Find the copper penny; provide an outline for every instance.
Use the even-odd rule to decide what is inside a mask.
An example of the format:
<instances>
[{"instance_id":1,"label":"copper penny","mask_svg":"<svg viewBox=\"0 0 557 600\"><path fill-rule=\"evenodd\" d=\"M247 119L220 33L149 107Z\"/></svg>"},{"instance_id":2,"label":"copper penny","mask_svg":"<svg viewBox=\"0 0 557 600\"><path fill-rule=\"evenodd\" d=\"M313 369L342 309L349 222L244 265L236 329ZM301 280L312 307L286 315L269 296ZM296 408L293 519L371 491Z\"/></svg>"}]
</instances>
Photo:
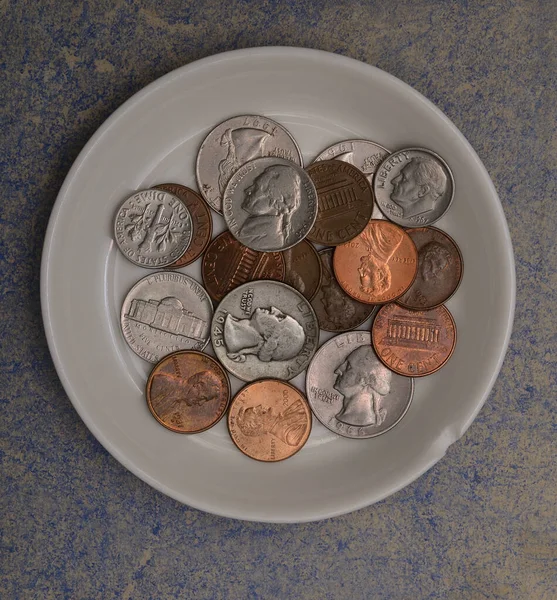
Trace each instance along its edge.
<instances>
[{"instance_id":1,"label":"copper penny","mask_svg":"<svg viewBox=\"0 0 557 600\"><path fill-rule=\"evenodd\" d=\"M168 183L155 186L155 189L159 189L173 194L179 198L190 212L192 223L192 235L190 244L185 253L177 260L166 268L174 269L183 267L193 262L203 253L210 241L212 234L212 220L210 209L200 195L189 188L180 184Z\"/></svg>"},{"instance_id":2,"label":"copper penny","mask_svg":"<svg viewBox=\"0 0 557 600\"><path fill-rule=\"evenodd\" d=\"M146 389L147 401L150 411L160 424L177 433L197 433L207 430L218 422L223 416L228 406L231 392L228 376L220 365L214 358L197 351L178 351L163 358L153 369L148 379Z\"/></svg>"},{"instance_id":3,"label":"copper penny","mask_svg":"<svg viewBox=\"0 0 557 600\"><path fill-rule=\"evenodd\" d=\"M364 323L373 313L377 307L357 301L350 296L340 287L333 273L333 256L334 248L321 250L319 254L322 266L322 281L317 293L312 301L312 305L318 318L320 328L326 331L339 333L349 331Z\"/></svg>"},{"instance_id":4,"label":"copper penny","mask_svg":"<svg viewBox=\"0 0 557 600\"><path fill-rule=\"evenodd\" d=\"M412 283L416 275L418 254L415 246L410 237L401 227L384 220L371 220L361 234L351 241L336 248L333 260L334 272L341 286L350 296L364 303L381 304L393 301L405 293Z\"/></svg>"},{"instance_id":5,"label":"copper penny","mask_svg":"<svg viewBox=\"0 0 557 600\"><path fill-rule=\"evenodd\" d=\"M252 458L266 462L276 462L290 457L301 449L306 442L311 432L312 418L311 411L305 398L297 388L283 381L269 379L257 381L246 386L233 399L228 416L228 426L232 440L243 453Z\"/></svg>"},{"instance_id":6,"label":"copper penny","mask_svg":"<svg viewBox=\"0 0 557 600\"><path fill-rule=\"evenodd\" d=\"M421 377L435 372L445 364L453 353L456 342L456 327L453 317L447 308L443 306L423 311L410 310L395 304L388 304L379 310L372 327L372 343L381 361L391 370L402 375L414 377Z\"/></svg>"},{"instance_id":7,"label":"copper penny","mask_svg":"<svg viewBox=\"0 0 557 600\"><path fill-rule=\"evenodd\" d=\"M327 160L314 163L306 169L317 190L318 200L318 212L316 222L307 237L310 241L330 246L334 246L345 243L357 236L365 227L372 215L373 207L373 196L371 187L365 175L351 164L338 160Z\"/></svg>"},{"instance_id":8,"label":"copper penny","mask_svg":"<svg viewBox=\"0 0 557 600\"><path fill-rule=\"evenodd\" d=\"M235 239L230 232L226 231L214 239L205 252L202 263L202 275L204 284L209 294L214 300L219 301L228 293L240 285L247 282L260 279L268 279L283 281L285 276L285 264L283 254L279 252L260 252L248 248Z\"/></svg>"},{"instance_id":9,"label":"copper penny","mask_svg":"<svg viewBox=\"0 0 557 600\"><path fill-rule=\"evenodd\" d=\"M441 305L451 297L459 286L462 276L462 256L458 247L452 238L442 231L432 226L406 230L418 249L418 266L416 279L406 293L396 301L403 306L413 309L428 309Z\"/></svg>"},{"instance_id":10,"label":"copper penny","mask_svg":"<svg viewBox=\"0 0 557 600\"><path fill-rule=\"evenodd\" d=\"M321 282L322 276L322 272L321 261L319 255L314 247L310 242L304 240L295 246L283 252L285 263L285 275L284 282L298 290L301 293L309 300L313 298L317 292Z\"/></svg>"}]
</instances>

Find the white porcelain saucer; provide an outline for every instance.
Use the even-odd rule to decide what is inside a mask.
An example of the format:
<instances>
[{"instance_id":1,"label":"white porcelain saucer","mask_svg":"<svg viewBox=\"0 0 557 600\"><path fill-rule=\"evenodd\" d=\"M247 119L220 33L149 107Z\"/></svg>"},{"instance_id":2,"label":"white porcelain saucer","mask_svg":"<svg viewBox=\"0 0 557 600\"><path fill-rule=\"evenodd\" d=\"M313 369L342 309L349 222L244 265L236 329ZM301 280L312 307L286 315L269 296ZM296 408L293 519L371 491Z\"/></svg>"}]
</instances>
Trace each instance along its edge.
<instances>
[{"instance_id":1,"label":"white porcelain saucer","mask_svg":"<svg viewBox=\"0 0 557 600\"><path fill-rule=\"evenodd\" d=\"M499 372L511 331L515 299L514 262L508 229L496 191L481 161L456 127L423 96L397 79L373 67L345 57L314 50L270 47L229 52L195 62L160 78L127 101L97 131L73 165L60 192L49 223L42 263L41 297L46 334L57 371L70 398L82 419L105 448L130 471L163 493L194 507L223 516L270 522L294 522L320 519L348 512L376 502L407 485L442 458L449 445L460 438L483 405ZM159 425L148 412L143 389L151 367L128 348L119 330L120 308L127 290L148 271L129 263L117 250L111 234L115 210L129 193L163 182L177 182L195 188L194 164L197 150L209 129L234 114L265 114L285 125L300 145L307 164L329 144L348 138L368 138L390 149L412 146L428 147L444 157L454 172L456 191L452 207L436 225L451 235L460 246L464 260L464 277L460 288L448 304L458 326L458 343L453 357L440 372L417 381L414 400L405 418L389 433L366 441L338 438L315 421L307 446L293 458L278 464L264 464L248 459L231 444L224 420L207 432L192 436L174 434ZM183 271L200 280L199 261ZM215 235L224 227L215 215ZM295 382L304 385L301 375Z\"/></svg>"}]
</instances>

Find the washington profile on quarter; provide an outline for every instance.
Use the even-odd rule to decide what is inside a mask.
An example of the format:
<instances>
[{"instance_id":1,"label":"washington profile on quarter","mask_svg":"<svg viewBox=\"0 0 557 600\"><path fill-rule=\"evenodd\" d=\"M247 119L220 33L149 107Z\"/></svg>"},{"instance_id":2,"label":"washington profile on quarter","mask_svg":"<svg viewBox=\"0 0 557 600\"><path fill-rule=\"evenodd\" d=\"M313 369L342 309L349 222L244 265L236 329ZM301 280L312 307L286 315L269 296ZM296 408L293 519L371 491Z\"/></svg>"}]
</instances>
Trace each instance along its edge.
<instances>
[{"instance_id":1,"label":"washington profile on quarter","mask_svg":"<svg viewBox=\"0 0 557 600\"><path fill-rule=\"evenodd\" d=\"M363 331L355 331L338 335L323 345L313 359L308 369L306 380L306 391L311 408L318 419L330 430L343 436L353 438L369 438L385 433L394 427L406 413L412 400L414 387L413 380L396 374L383 365L376 355L371 344L371 333Z\"/></svg>"},{"instance_id":2,"label":"washington profile on quarter","mask_svg":"<svg viewBox=\"0 0 557 600\"><path fill-rule=\"evenodd\" d=\"M422 148L407 148L395 152L387 157L378 168L375 174L373 187L376 199L380 209L390 220L404 227L418 227L432 224L443 216L450 206L454 195L454 181L452 173L448 165L441 157L430 150Z\"/></svg>"},{"instance_id":3,"label":"washington profile on quarter","mask_svg":"<svg viewBox=\"0 0 557 600\"><path fill-rule=\"evenodd\" d=\"M241 115L226 120L215 127L206 137L199 150L196 163L196 174L198 186L202 195L213 210L222 214L222 200L226 186L234 173L242 166L255 158L268 157L276 157L291 161L301 167L303 163L301 152L293 137L283 126L271 119L257 115Z\"/></svg>"},{"instance_id":4,"label":"washington profile on quarter","mask_svg":"<svg viewBox=\"0 0 557 600\"><path fill-rule=\"evenodd\" d=\"M318 210L316 189L308 174L300 167L288 160L275 158L258 158L244 165L231 178L224 193L223 210L225 221L231 232L238 241L251 249L266 252L273 252L285 250L295 245L304 239L314 225Z\"/></svg>"},{"instance_id":5,"label":"washington profile on quarter","mask_svg":"<svg viewBox=\"0 0 557 600\"><path fill-rule=\"evenodd\" d=\"M167 271L152 274L142 279L134 285L125 298L121 312L121 326L124 337L132 350L143 359L154 363L158 362L163 356L179 350L201 350L208 344L210 332L210 324L213 312L212 301L203 287L192 278L179 272Z\"/></svg>"},{"instance_id":6,"label":"washington profile on quarter","mask_svg":"<svg viewBox=\"0 0 557 600\"><path fill-rule=\"evenodd\" d=\"M159 268L168 266L177 261L188 249L192 236L192 222L190 213L184 203L174 194L158 189L148 189L134 193L125 200L117 212L114 224L114 234L117 245L126 258L135 264L147 268Z\"/></svg>"},{"instance_id":7,"label":"washington profile on quarter","mask_svg":"<svg viewBox=\"0 0 557 600\"><path fill-rule=\"evenodd\" d=\"M268 280L260 280L244 284L231 291L219 304L214 315L211 328L211 337L216 356L228 371L243 381L252 381L263 378L290 380L306 368L318 345L319 329L317 318L309 302L301 293L284 283Z\"/></svg>"}]
</instances>

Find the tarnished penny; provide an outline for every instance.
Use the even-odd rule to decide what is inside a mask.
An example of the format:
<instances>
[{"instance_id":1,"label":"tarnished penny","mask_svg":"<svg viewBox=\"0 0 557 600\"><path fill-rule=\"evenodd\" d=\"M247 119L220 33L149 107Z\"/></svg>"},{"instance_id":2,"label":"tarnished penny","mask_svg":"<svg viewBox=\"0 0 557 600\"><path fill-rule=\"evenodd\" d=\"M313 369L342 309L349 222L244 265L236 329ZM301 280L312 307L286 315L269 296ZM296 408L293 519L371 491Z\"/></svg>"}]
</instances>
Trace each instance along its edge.
<instances>
[{"instance_id":1,"label":"tarnished penny","mask_svg":"<svg viewBox=\"0 0 557 600\"><path fill-rule=\"evenodd\" d=\"M364 174L351 164L337 160L327 160L314 163L306 169L317 190L318 200L318 209L317 218L313 227L307 237L311 241L329 246L342 244L352 239L362 231L372 216L373 206L373 196L371 187Z\"/></svg>"},{"instance_id":2,"label":"tarnished penny","mask_svg":"<svg viewBox=\"0 0 557 600\"><path fill-rule=\"evenodd\" d=\"M282 252L260 252L248 248L235 239L230 232L226 231L212 241L204 255L202 263L202 276L205 287L210 295L214 300L219 301L228 293L240 285L246 282L263 279L269 279L283 281L285 276L285 261Z\"/></svg>"},{"instance_id":3,"label":"tarnished penny","mask_svg":"<svg viewBox=\"0 0 557 600\"><path fill-rule=\"evenodd\" d=\"M160 424L177 433L197 433L207 430L218 422L226 412L230 398L230 383L227 375L215 359L205 354L194 351L179 351L166 356L154 367L147 381L146 392L148 406L151 412Z\"/></svg>"},{"instance_id":4,"label":"tarnished penny","mask_svg":"<svg viewBox=\"0 0 557 600\"><path fill-rule=\"evenodd\" d=\"M405 293L412 283L416 275L418 254L415 246L410 237L403 229L392 223L382 220L371 220L361 234L351 241L336 248L333 259L334 272L340 285L350 296L364 303L381 304L393 301Z\"/></svg>"},{"instance_id":5,"label":"tarnished penny","mask_svg":"<svg viewBox=\"0 0 557 600\"><path fill-rule=\"evenodd\" d=\"M168 183L158 185L153 188L169 192L177 197L184 203L190 214L192 222L192 235L190 244L186 251L178 260L166 268L180 268L192 263L204 252L212 236L212 220L210 209L200 195L189 188L180 184Z\"/></svg>"},{"instance_id":6,"label":"tarnished penny","mask_svg":"<svg viewBox=\"0 0 557 600\"><path fill-rule=\"evenodd\" d=\"M438 370L448 361L454 350L456 342L456 326L450 311L443 306L424 311L409 310L396 304L388 304L379 310L372 327L372 342L378 356L387 367L395 372L406 376L419 377L431 374Z\"/></svg>"},{"instance_id":7,"label":"tarnished penny","mask_svg":"<svg viewBox=\"0 0 557 600\"><path fill-rule=\"evenodd\" d=\"M452 238L439 229L431 227L426 227L406 230L418 249L418 266L416 279L407 292L396 301L403 306L413 309L428 309L441 305L451 297L459 286L462 276L462 256L458 247Z\"/></svg>"},{"instance_id":8,"label":"tarnished penny","mask_svg":"<svg viewBox=\"0 0 557 600\"><path fill-rule=\"evenodd\" d=\"M319 252L322 268L322 281L316 295L312 300L312 305L319 321L320 328L326 331L338 333L351 330L361 325L377 310L376 306L359 302L350 296L340 287L333 273L333 255L334 249L325 249Z\"/></svg>"},{"instance_id":9,"label":"tarnished penny","mask_svg":"<svg viewBox=\"0 0 557 600\"><path fill-rule=\"evenodd\" d=\"M322 270L320 257L313 245L305 240L283 252L285 264L285 273L284 282L293 287L303 294L308 300L312 299L318 291L322 277Z\"/></svg>"},{"instance_id":10,"label":"tarnished penny","mask_svg":"<svg viewBox=\"0 0 557 600\"><path fill-rule=\"evenodd\" d=\"M232 440L243 453L254 459L266 462L276 462L291 457L303 447L311 433L312 417L308 403L300 391L290 384L281 381L268 379L258 381L244 387L233 399L228 416L228 426Z\"/></svg>"}]
</instances>

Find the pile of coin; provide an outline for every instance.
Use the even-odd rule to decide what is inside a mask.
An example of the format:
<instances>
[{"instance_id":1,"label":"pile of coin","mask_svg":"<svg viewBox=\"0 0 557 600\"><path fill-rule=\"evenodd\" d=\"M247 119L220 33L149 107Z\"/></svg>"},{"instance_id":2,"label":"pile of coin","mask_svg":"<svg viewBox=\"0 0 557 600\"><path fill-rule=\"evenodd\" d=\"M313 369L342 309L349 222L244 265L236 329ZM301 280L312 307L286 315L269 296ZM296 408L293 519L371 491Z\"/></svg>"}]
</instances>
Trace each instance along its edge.
<instances>
[{"instance_id":1,"label":"pile of coin","mask_svg":"<svg viewBox=\"0 0 557 600\"><path fill-rule=\"evenodd\" d=\"M199 433L213 426L228 412L229 434L238 448L249 457L268 462L284 460L300 450L310 435L313 415L328 429L348 438L370 438L387 432L405 416L414 394L414 379L436 372L451 358L456 342L456 325L444 303L455 293L462 276L462 258L455 241L432 225L449 209L455 190L450 168L440 156L425 148L407 148L392 152L369 140L347 140L327 148L305 169L300 150L292 135L279 123L263 116L245 115L226 120L208 133L199 150L195 169L200 194L180 184L168 183L134 193L123 202L115 217L114 240L125 257L137 265L157 271L139 280L126 295L121 312L122 333L133 352L155 365L146 384L147 405L158 422L175 433ZM203 285L178 269L201 259ZM228 230L212 239L213 222L210 209L223 215ZM231 401L230 374L247 383ZM306 370L305 394L288 382ZM319 348L319 329L337 334ZM371 330L356 329L373 316ZM202 352L210 342L215 357Z\"/></svg>"}]
</instances>

